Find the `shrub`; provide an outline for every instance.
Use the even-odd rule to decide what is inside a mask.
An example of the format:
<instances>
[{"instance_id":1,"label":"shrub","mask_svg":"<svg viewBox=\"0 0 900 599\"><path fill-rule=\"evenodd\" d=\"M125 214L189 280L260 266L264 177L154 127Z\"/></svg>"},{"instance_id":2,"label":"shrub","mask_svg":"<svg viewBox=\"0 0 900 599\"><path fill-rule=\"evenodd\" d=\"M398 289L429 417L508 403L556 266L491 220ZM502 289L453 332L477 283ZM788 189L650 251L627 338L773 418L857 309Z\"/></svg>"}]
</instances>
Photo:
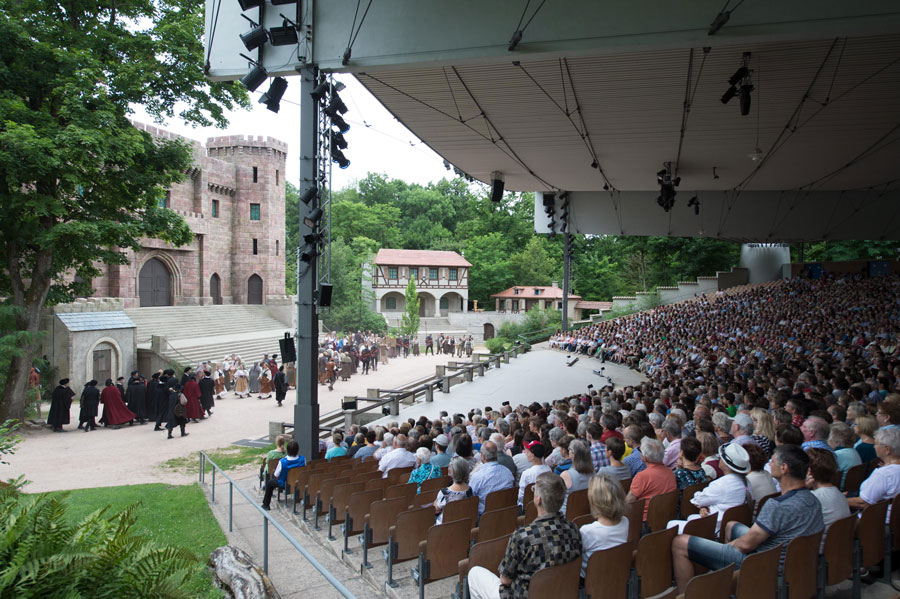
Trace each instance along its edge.
<instances>
[{"instance_id":1,"label":"shrub","mask_svg":"<svg viewBox=\"0 0 900 599\"><path fill-rule=\"evenodd\" d=\"M501 337L497 337L489 339L485 340L485 345L489 352L489 353L494 354L501 353L507 349L511 344L508 338Z\"/></svg>"}]
</instances>

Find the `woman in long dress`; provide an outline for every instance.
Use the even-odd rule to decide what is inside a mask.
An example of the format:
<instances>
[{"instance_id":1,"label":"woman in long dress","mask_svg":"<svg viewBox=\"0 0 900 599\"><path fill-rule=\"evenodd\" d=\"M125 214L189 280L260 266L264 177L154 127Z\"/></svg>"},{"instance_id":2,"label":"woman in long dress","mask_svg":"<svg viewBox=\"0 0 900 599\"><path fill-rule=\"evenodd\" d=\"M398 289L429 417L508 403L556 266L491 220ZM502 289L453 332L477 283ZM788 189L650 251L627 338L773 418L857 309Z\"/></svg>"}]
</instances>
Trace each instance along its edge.
<instances>
[{"instance_id":1,"label":"woman in long dress","mask_svg":"<svg viewBox=\"0 0 900 599\"><path fill-rule=\"evenodd\" d=\"M239 399L249 396L248 374L241 364L234 374L236 382L235 383L235 392Z\"/></svg>"},{"instance_id":2,"label":"woman in long dress","mask_svg":"<svg viewBox=\"0 0 900 599\"><path fill-rule=\"evenodd\" d=\"M260 392L259 399L267 399L271 397L273 386L269 369L265 367L262 371L260 379Z\"/></svg>"},{"instance_id":3,"label":"woman in long dress","mask_svg":"<svg viewBox=\"0 0 900 599\"><path fill-rule=\"evenodd\" d=\"M221 369L217 369L215 375L214 381L215 387L215 398L220 399L226 394L225 385L225 377L224 373Z\"/></svg>"},{"instance_id":4,"label":"woman in long dress","mask_svg":"<svg viewBox=\"0 0 900 599\"><path fill-rule=\"evenodd\" d=\"M258 394L260 391L260 377L262 370L258 362L254 362L254 363L248 374L249 392L251 394Z\"/></svg>"}]
</instances>

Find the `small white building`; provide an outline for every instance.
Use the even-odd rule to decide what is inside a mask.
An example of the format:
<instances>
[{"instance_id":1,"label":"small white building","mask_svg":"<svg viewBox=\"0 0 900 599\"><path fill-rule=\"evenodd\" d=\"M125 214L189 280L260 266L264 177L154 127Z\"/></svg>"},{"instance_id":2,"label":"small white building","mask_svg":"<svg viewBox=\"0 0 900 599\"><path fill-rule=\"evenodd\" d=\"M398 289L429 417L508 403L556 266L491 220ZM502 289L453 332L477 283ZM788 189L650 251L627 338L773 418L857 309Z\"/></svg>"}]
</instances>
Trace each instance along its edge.
<instances>
[{"instance_id":1,"label":"small white building","mask_svg":"<svg viewBox=\"0 0 900 599\"><path fill-rule=\"evenodd\" d=\"M389 318L398 318L405 309L405 292L410 279L414 279L419 299L419 315L423 317L445 317L452 312L467 312L468 294L468 272L471 264L456 252L444 251L381 249L377 253L371 268L371 286L375 296L375 311Z\"/></svg>"}]
</instances>

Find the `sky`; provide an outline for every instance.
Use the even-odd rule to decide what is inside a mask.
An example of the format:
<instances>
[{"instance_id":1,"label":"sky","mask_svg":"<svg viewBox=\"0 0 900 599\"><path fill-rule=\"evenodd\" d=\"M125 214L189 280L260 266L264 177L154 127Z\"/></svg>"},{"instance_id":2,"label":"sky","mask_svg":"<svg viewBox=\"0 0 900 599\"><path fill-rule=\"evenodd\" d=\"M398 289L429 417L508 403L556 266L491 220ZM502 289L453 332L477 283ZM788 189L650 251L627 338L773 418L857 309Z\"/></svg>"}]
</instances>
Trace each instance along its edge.
<instances>
[{"instance_id":1,"label":"sky","mask_svg":"<svg viewBox=\"0 0 900 599\"><path fill-rule=\"evenodd\" d=\"M389 177L423 185L454 176L443 167L443 159L422 142L400 123L352 76L344 74L335 77L347 86L339 93L349 110L343 117L352 128L344 135L349 147L342 152L352 162L347 169L340 169L334 162L332 173L332 187L335 191L353 186L370 172L383 173ZM289 147L286 169L287 179L299 187L299 153L300 137L299 124L300 82L298 77L288 77L288 86L277 113L272 112L257 102L268 86L267 82L251 95L252 109L226 112L230 124L225 130L214 127L192 127L176 117L166 121L160 126L169 131L204 143L208 137L237 134L274 137L287 143ZM153 120L139 107L135 107L134 120L151 124Z\"/></svg>"}]
</instances>

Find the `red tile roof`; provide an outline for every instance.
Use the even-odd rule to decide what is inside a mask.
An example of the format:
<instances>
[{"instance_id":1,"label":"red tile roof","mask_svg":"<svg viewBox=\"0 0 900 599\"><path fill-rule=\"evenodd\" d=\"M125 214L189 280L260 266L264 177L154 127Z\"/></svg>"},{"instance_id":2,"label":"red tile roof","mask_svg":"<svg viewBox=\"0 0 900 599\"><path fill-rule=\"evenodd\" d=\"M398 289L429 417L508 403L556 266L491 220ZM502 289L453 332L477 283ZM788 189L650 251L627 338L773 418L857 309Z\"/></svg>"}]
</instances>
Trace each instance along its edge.
<instances>
[{"instance_id":1,"label":"red tile roof","mask_svg":"<svg viewBox=\"0 0 900 599\"><path fill-rule=\"evenodd\" d=\"M563 299L562 288L551 286L514 286L499 293L491 295L492 298L531 299ZM581 296L575 295L570 293L568 298L581 300ZM540 290L539 294L534 293L536 289ZM517 288L520 293L514 293Z\"/></svg>"},{"instance_id":2,"label":"red tile roof","mask_svg":"<svg viewBox=\"0 0 900 599\"><path fill-rule=\"evenodd\" d=\"M456 252L446 251L412 250L394 249L380 249L375 258L375 264L386 265L436 267L471 267L471 264Z\"/></svg>"}]
</instances>

